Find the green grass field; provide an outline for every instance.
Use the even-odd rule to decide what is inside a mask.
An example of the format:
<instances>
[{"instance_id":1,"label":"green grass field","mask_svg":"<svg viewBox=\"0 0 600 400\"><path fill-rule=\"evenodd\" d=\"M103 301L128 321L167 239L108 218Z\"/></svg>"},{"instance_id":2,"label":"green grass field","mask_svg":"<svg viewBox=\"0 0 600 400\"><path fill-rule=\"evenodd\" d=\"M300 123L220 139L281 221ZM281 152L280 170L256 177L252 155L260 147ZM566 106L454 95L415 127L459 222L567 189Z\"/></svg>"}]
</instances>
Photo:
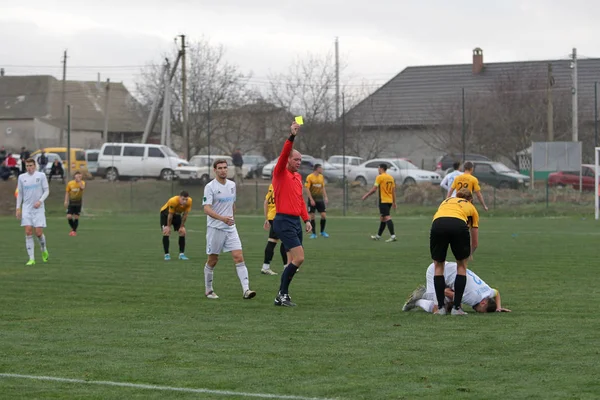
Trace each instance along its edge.
<instances>
[{"instance_id":1,"label":"green grass field","mask_svg":"<svg viewBox=\"0 0 600 400\"><path fill-rule=\"evenodd\" d=\"M504 306L514 310L509 314L470 315L465 318L399 311L406 297L424 278L429 261L428 242L429 217L394 218L400 240L395 243L372 242L367 238L378 226L377 216L328 220L329 239L305 240L307 260L291 286L291 294L298 307L290 309L272 306L280 278L259 274L266 237L259 217L238 217L238 226L256 299L245 301L229 255L225 254L215 272L215 290L221 298L215 301L204 298L205 220L197 214L188 224L188 261L163 261L158 215L135 216L83 217L78 237L69 237L66 220L52 216L46 234L52 260L43 265L36 246L37 266L27 268L22 229L14 218L0 218L2 228L0 278L0 399L240 399L244 398L435 399L443 398L490 399L595 399L600 397L600 337L598 260L600 225L591 218L482 218L479 249L470 267L502 294ZM68 378L91 383L43 380L39 377ZM277 249L272 269L282 271ZM172 253L176 253L176 237L172 237ZM11 377L6 374L22 374L30 377ZM134 384L158 386L142 388Z\"/></svg>"}]
</instances>

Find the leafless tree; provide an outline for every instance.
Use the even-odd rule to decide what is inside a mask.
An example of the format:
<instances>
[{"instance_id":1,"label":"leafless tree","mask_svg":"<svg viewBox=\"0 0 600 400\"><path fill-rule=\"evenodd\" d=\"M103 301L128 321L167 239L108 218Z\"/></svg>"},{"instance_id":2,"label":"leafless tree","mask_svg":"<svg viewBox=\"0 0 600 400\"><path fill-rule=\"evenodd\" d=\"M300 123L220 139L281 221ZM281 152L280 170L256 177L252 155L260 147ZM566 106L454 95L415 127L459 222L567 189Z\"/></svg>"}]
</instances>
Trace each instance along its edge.
<instances>
[{"instance_id":1,"label":"leafless tree","mask_svg":"<svg viewBox=\"0 0 600 400\"><path fill-rule=\"evenodd\" d=\"M249 121L240 117L235 111L252 102L258 96L248 85L249 75L243 74L236 65L229 63L225 60L225 48L221 45L214 45L204 38L190 44L187 50L189 65L187 71L188 117L188 125L190 140L190 154L196 154L207 149L210 138L211 153L228 151L237 147L254 145L252 141L245 138L249 133ZM161 66L152 64L144 69L136 85L137 94L142 104L149 108L161 80ZM173 101L171 106L172 122L172 130L174 135L182 136L181 79L180 69L172 80ZM244 151L253 150L245 147Z\"/></svg>"},{"instance_id":2,"label":"leafless tree","mask_svg":"<svg viewBox=\"0 0 600 400\"><path fill-rule=\"evenodd\" d=\"M532 141L545 141L547 129L547 109L546 78L545 74L538 74L516 68L503 72L488 88L478 91L467 91L465 98L465 138L467 151L471 153L479 153L495 158L502 155L518 165L518 153L531 145ZM457 93L455 100L441 102L433 106L439 122L433 129L430 145L439 150L458 153L462 152L462 105L461 94ZM554 114L555 140L564 140L570 121L570 102L566 90L554 90Z\"/></svg>"}]
</instances>

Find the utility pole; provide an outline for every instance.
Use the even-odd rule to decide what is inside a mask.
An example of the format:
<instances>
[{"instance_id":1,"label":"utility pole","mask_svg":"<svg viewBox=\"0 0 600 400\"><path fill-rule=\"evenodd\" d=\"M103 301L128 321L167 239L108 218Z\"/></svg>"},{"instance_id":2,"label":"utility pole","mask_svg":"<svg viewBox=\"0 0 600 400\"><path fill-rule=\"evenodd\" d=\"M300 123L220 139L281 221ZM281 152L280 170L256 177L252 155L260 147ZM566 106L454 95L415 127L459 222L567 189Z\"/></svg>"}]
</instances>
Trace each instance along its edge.
<instances>
[{"instance_id":1,"label":"utility pole","mask_svg":"<svg viewBox=\"0 0 600 400\"><path fill-rule=\"evenodd\" d=\"M71 176L71 163L75 160L71 160L71 107L70 103L67 107L67 169L66 173L67 177L67 181L69 181Z\"/></svg>"},{"instance_id":2,"label":"utility pole","mask_svg":"<svg viewBox=\"0 0 600 400\"><path fill-rule=\"evenodd\" d=\"M548 142L552 142L554 139L553 114L553 106L552 87L555 82L552 72L552 64L548 62L547 92L547 127L548 131L547 133L548 137L547 138Z\"/></svg>"},{"instance_id":3,"label":"utility pole","mask_svg":"<svg viewBox=\"0 0 600 400\"><path fill-rule=\"evenodd\" d=\"M109 105L110 83L110 79L107 79L106 83L105 92L104 113L104 122L103 137L102 135L103 140L108 141L108 136L109 114Z\"/></svg>"},{"instance_id":4,"label":"utility pole","mask_svg":"<svg viewBox=\"0 0 600 400\"><path fill-rule=\"evenodd\" d=\"M339 53L339 41L337 36L335 39L335 67L336 87L335 104L336 120L339 119L340 113L340 88Z\"/></svg>"},{"instance_id":5,"label":"utility pole","mask_svg":"<svg viewBox=\"0 0 600 400\"><path fill-rule=\"evenodd\" d=\"M182 63L181 67L182 79L182 126L184 143L185 155L185 159L189 161L190 155L190 145L188 127L187 100L187 86L186 63L185 36L186 35L181 35L181 57Z\"/></svg>"},{"instance_id":6,"label":"utility pole","mask_svg":"<svg viewBox=\"0 0 600 400\"><path fill-rule=\"evenodd\" d=\"M578 139L578 85L577 62L577 49L573 48L571 65L570 66L572 70L572 78L573 82L572 91L572 141L577 143Z\"/></svg>"},{"instance_id":7,"label":"utility pole","mask_svg":"<svg viewBox=\"0 0 600 400\"><path fill-rule=\"evenodd\" d=\"M466 128L465 107L465 90L463 86L462 91L462 144L462 161L463 165L464 165L466 157Z\"/></svg>"},{"instance_id":8,"label":"utility pole","mask_svg":"<svg viewBox=\"0 0 600 400\"><path fill-rule=\"evenodd\" d=\"M345 115L345 96L343 92L342 97L342 142L343 174L343 216L346 216L347 207L348 187L346 180L346 138Z\"/></svg>"},{"instance_id":9,"label":"utility pole","mask_svg":"<svg viewBox=\"0 0 600 400\"><path fill-rule=\"evenodd\" d=\"M67 60L67 50L64 50L62 65L63 63L62 89L61 92L61 113L60 111L61 119L61 125L64 126L65 109L66 97L66 82ZM60 139L59 141L61 147L64 141L64 129L61 129Z\"/></svg>"}]
</instances>

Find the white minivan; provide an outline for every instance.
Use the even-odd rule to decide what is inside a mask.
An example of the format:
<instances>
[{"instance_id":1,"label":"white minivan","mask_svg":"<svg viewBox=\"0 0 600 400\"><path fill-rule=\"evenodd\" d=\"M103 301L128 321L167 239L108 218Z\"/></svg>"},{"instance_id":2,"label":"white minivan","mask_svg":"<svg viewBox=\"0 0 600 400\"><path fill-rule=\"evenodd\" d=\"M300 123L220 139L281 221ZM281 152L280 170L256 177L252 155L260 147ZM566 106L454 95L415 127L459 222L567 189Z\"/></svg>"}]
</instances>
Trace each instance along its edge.
<instances>
[{"instance_id":1,"label":"white minivan","mask_svg":"<svg viewBox=\"0 0 600 400\"><path fill-rule=\"evenodd\" d=\"M109 180L113 181L119 179L119 177L142 177L157 178L167 180L171 180L174 176L174 170L178 167L190 164L185 160L180 158L173 150L166 146L155 144L121 143L106 143L101 147L98 159L98 167L97 174L104 177Z\"/></svg>"}]
</instances>

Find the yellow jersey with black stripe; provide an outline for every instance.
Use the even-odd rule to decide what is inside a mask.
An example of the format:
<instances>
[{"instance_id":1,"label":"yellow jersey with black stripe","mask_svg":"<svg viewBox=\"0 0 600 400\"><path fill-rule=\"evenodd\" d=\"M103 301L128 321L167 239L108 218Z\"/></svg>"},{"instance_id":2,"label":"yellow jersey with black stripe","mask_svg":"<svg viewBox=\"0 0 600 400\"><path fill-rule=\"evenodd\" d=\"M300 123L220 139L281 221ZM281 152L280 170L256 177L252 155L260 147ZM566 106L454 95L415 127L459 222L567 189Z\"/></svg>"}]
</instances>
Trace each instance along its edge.
<instances>
[{"instance_id":1,"label":"yellow jersey with black stripe","mask_svg":"<svg viewBox=\"0 0 600 400\"><path fill-rule=\"evenodd\" d=\"M191 211L192 205L192 198L190 197L187 198L187 203L183 205L180 202L180 196L178 195L169 199L161 209L161 213L178 214Z\"/></svg>"},{"instance_id":2,"label":"yellow jersey with black stripe","mask_svg":"<svg viewBox=\"0 0 600 400\"><path fill-rule=\"evenodd\" d=\"M324 196L323 191L325 186L325 182L324 177L322 174L315 175L313 172L306 177L305 187L308 188L312 197L315 201L319 201L323 200Z\"/></svg>"},{"instance_id":3,"label":"yellow jersey with black stripe","mask_svg":"<svg viewBox=\"0 0 600 400\"><path fill-rule=\"evenodd\" d=\"M379 203L393 203L393 194L395 187L395 182L394 178L390 175L384 172L376 177L375 184L379 189Z\"/></svg>"},{"instance_id":4,"label":"yellow jersey with black stripe","mask_svg":"<svg viewBox=\"0 0 600 400\"><path fill-rule=\"evenodd\" d=\"M454 178L451 188L457 191L467 188L471 193L480 191L481 189L477 178L469 173L464 173Z\"/></svg>"},{"instance_id":5,"label":"yellow jersey with black stripe","mask_svg":"<svg viewBox=\"0 0 600 400\"><path fill-rule=\"evenodd\" d=\"M69 199L69 203L73 205L82 204L83 193L85 188L85 184L84 180L79 183L74 180L72 180L67 183L66 187L66 191L68 194Z\"/></svg>"},{"instance_id":6,"label":"yellow jersey with black stripe","mask_svg":"<svg viewBox=\"0 0 600 400\"><path fill-rule=\"evenodd\" d=\"M267 220L272 220L274 219L276 214L276 210L274 194L274 188L272 184L269 185L268 191L265 197L265 199L267 202Z\"/></svg>"},{"instance_id":7,"label":"yellow jersey with black stripe","mask_svg":"<svg viewBox=\"0 0 600 400\"><path fill-rule=\"evenodd\" d=\"M433 218L433 220L440 218L457 218L466 222L469 227L478 228L479 216L477 210L470 201L462 198L455 198L451 197L442 202Z\"/></svg>"}]
</instances>

